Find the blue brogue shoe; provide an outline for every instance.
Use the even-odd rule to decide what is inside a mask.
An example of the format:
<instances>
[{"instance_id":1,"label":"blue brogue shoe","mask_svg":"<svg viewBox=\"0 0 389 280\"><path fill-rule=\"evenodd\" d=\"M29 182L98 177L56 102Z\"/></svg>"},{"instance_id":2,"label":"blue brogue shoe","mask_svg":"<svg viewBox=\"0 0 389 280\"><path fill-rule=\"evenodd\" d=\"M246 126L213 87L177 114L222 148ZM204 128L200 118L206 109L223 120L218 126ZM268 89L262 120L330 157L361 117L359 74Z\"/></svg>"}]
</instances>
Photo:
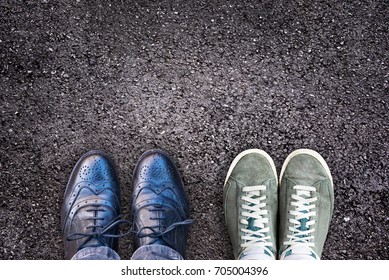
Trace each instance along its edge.
<instances>
[{"instance_id":1,"label":"blue brogue shoe","mask_svg":"<svg viewBox=\"0 0 389 280\"><path fill-rule=\"evenodd\" d=\"M98 150L93 150L82 156L76 164L70 176L68 184L65 191L61 214L61 222L64 245L65 259L70 259L75 255L77 251L87 247L107 246L116 251L118 246L118 237L125 235L118 234L118 226L122 223L128 223L120 217L120 201L119 184L113 162L109 156L103 152Z\"/></svg>"},{"instance_id":2,"label":"blue brogue shoe","mask_svg":"<svg viewBox=\"0 0 389 280\"><path fill-rule=\"evenodd\" d=\"M189 218L189 207L182 179L173 161L167 154L160 150L151 150L144 153L139 160L134 171L132 183L133 190L132 207L133 230L135 234L134 239L134 250L144 245L158 244L171 247L175 250L185 259L186 243L188 232L188 225L194 221Z\"/></svg>"}]
</instances>

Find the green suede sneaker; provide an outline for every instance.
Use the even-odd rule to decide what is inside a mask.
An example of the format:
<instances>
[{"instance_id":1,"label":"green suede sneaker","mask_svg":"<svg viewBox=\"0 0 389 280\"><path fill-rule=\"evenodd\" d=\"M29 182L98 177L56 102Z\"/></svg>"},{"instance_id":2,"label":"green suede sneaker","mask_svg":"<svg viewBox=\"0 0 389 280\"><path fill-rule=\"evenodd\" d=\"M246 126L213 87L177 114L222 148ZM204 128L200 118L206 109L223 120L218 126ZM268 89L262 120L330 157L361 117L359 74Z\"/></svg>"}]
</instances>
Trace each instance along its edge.
<instances>
[{"instance_id":1,"label":"green suede sneaker","mask_svg":"<svg viewBox=\"0 0 389 280\"><path fill-rule=\"evenodd\" d=\"M293 152L288 156L283 165L280 176L280 184L279 207L280 214L279 235L279 251L280 259L288 260L307 259L320 259L329 228L333 211L334 201L333 180L329 169L325 161L320 154L312 150L306 149L301 149Z\"/></svg>"},{"instance_id":2,"label":"green suede sneaker","mask_svg":"<svg viewBox=\"0 0 389 280\"><path fill-rule=\"evenodd\" d=\"M230 167L225 181L223 195L225 217L228 230L233 249L235 259L275 259L276 251L276 231L278 202L277 198L278 186L276 169L272 159L266 152L258 149L250 149L241 153L235 158Z\"/></svg>"}]
</instances>

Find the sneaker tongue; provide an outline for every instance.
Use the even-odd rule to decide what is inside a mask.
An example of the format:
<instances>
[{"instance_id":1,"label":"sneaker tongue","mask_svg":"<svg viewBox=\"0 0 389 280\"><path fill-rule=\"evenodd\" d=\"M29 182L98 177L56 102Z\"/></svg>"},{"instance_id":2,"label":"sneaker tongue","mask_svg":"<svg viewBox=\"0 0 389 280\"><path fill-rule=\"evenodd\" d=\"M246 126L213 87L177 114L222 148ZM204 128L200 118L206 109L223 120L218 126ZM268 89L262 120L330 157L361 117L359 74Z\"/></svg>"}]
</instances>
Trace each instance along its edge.
<instances>
[{"instance_id":1,"label":"sneaker tongue","mask_svg":"<svg viewBox=\"0 0 389 280\"><path fill-rule=\"evenodd\" d=\"M274 257L269 255L265 250L263 247L252 247L245 249L241 254L239 258L241 260L274 260Z\"/></svg>"},{"instance_id":2,"label":"sneaker tongue","mask_svg":"<svg viewBox=\"0 0 389 280\"><path fill-rule=\"evenodd\" d=\"M284 257L284 260L316 260L315 256L313 255L311 251L308 247L301 246L291 249L291 253Z\"/></svg>"},{"instance_id":3,"label":"sneaker tongue","mask_svg":"<svg viewBox=\"0 0 389 280\"><path fill-rule=\"evenodd\" d=\"M247 221L248 223L247 228L253 231L259 230L261 228L259 228L254 225L255 219L251 218L250 217Z\"/></svg>"}]
</instances>

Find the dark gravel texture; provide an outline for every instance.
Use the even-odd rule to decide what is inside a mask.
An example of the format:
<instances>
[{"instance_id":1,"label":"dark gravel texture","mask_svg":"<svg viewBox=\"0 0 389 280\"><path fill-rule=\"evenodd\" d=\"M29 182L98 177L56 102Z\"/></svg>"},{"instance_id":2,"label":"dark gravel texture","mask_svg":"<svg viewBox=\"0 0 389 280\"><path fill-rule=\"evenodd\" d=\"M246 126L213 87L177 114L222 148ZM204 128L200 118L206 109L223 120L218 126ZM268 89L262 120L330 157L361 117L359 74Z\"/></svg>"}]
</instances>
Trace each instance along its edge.
<instances>
[{"instance_id":1,"label":"dark gravel texture","mask_svg":"<svg viewBox=\"0 0 389 280\"><path fill-rule=\"evenodd\" d=\"M60 230L60 209L64 190L72 168L81 155L91 149L101 149L112 155L117 165L121 183L123 212L129 214L130 186L133 168L140 155L150 148L161 148L175 158L185 182L195 223L191 228L187 255L189 259L232 259L233 255L222 212L222 186L230 163L237 154L247 148L261 148L272 156L279 171L286 156L296 148L311 148L319 151L328 162L335 182L335 211L322 259L389 259L389 223L388 146L389 116L388 64L389 44L388 27L389 1L333 0L297 1L263 0L167 1L141 0L137 1L37 0L33 1L1 0L0 5L0 95L1 124L0 145L0 259L63 259L63 246ZM122 259L129 259L132 252L132 238L124 238L119 245Z\"/></svg>"}]
</instances>

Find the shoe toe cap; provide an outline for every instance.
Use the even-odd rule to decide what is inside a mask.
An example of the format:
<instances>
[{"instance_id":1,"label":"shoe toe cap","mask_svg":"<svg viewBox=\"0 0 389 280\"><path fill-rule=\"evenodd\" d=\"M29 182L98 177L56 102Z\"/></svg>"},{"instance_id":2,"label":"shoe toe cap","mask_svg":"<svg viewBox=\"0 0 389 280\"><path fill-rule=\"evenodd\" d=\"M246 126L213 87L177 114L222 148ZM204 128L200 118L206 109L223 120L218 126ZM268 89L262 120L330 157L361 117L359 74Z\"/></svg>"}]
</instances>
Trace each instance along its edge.
<instances>
[{"instance_id":1,"label":"shoe toe cap","mask_svg":"<svg viewBox=\"0 0 389 280\"><path fill-rule=\"evenodd\" d=\"M231 177L243 184L247 186L252 186L262 184L271 179L277 180L277 177L273 168L273 163L267 158L263 154L255 153L249 153L240 158L234 167L231 173Z\"/></svg>"},{"instance_id":2,"label":"shoe toe cap","mask_svg":"<svg viewBox=\"0 0 389 280\"><path fill-rule=\"evenodd\" d=\"M162 185L164 183L168 182L172 183L175 187L176 191L183 192L183 185L182 180L177 168L171 158L161 150L150 150L143 155L140 159L135 169L133 179L133 185L136 186L142 182L151 182L158 186Z\"/></svg>"},{"instance_id":3,"label":"shoe toe cap","mask_svg":"<svg viewBox=\"0 0 389 280\"><path fill-rule=\"evenodd\" d=\"M290 159L283 173L283 177L288 179L296 184L312 186L320 182L327 181L332 185L332 178L329 170L325 162L318 156L312 152L312 154L306 153L301 153L296 155Z\"/></svg>"},{"instance_id":4,"label":"shoe toe cap","mask_svg":"<svg viewBox=\"0 0 389 280\"><path fill-rule=\"evenodd\" d=\"M75 178L82 181L98 181L113 180L116 176L112 161L109 156L104 153L100 151L92 151L83 156L77 164L73 173Z\"/></svg>"}]
</instances>

